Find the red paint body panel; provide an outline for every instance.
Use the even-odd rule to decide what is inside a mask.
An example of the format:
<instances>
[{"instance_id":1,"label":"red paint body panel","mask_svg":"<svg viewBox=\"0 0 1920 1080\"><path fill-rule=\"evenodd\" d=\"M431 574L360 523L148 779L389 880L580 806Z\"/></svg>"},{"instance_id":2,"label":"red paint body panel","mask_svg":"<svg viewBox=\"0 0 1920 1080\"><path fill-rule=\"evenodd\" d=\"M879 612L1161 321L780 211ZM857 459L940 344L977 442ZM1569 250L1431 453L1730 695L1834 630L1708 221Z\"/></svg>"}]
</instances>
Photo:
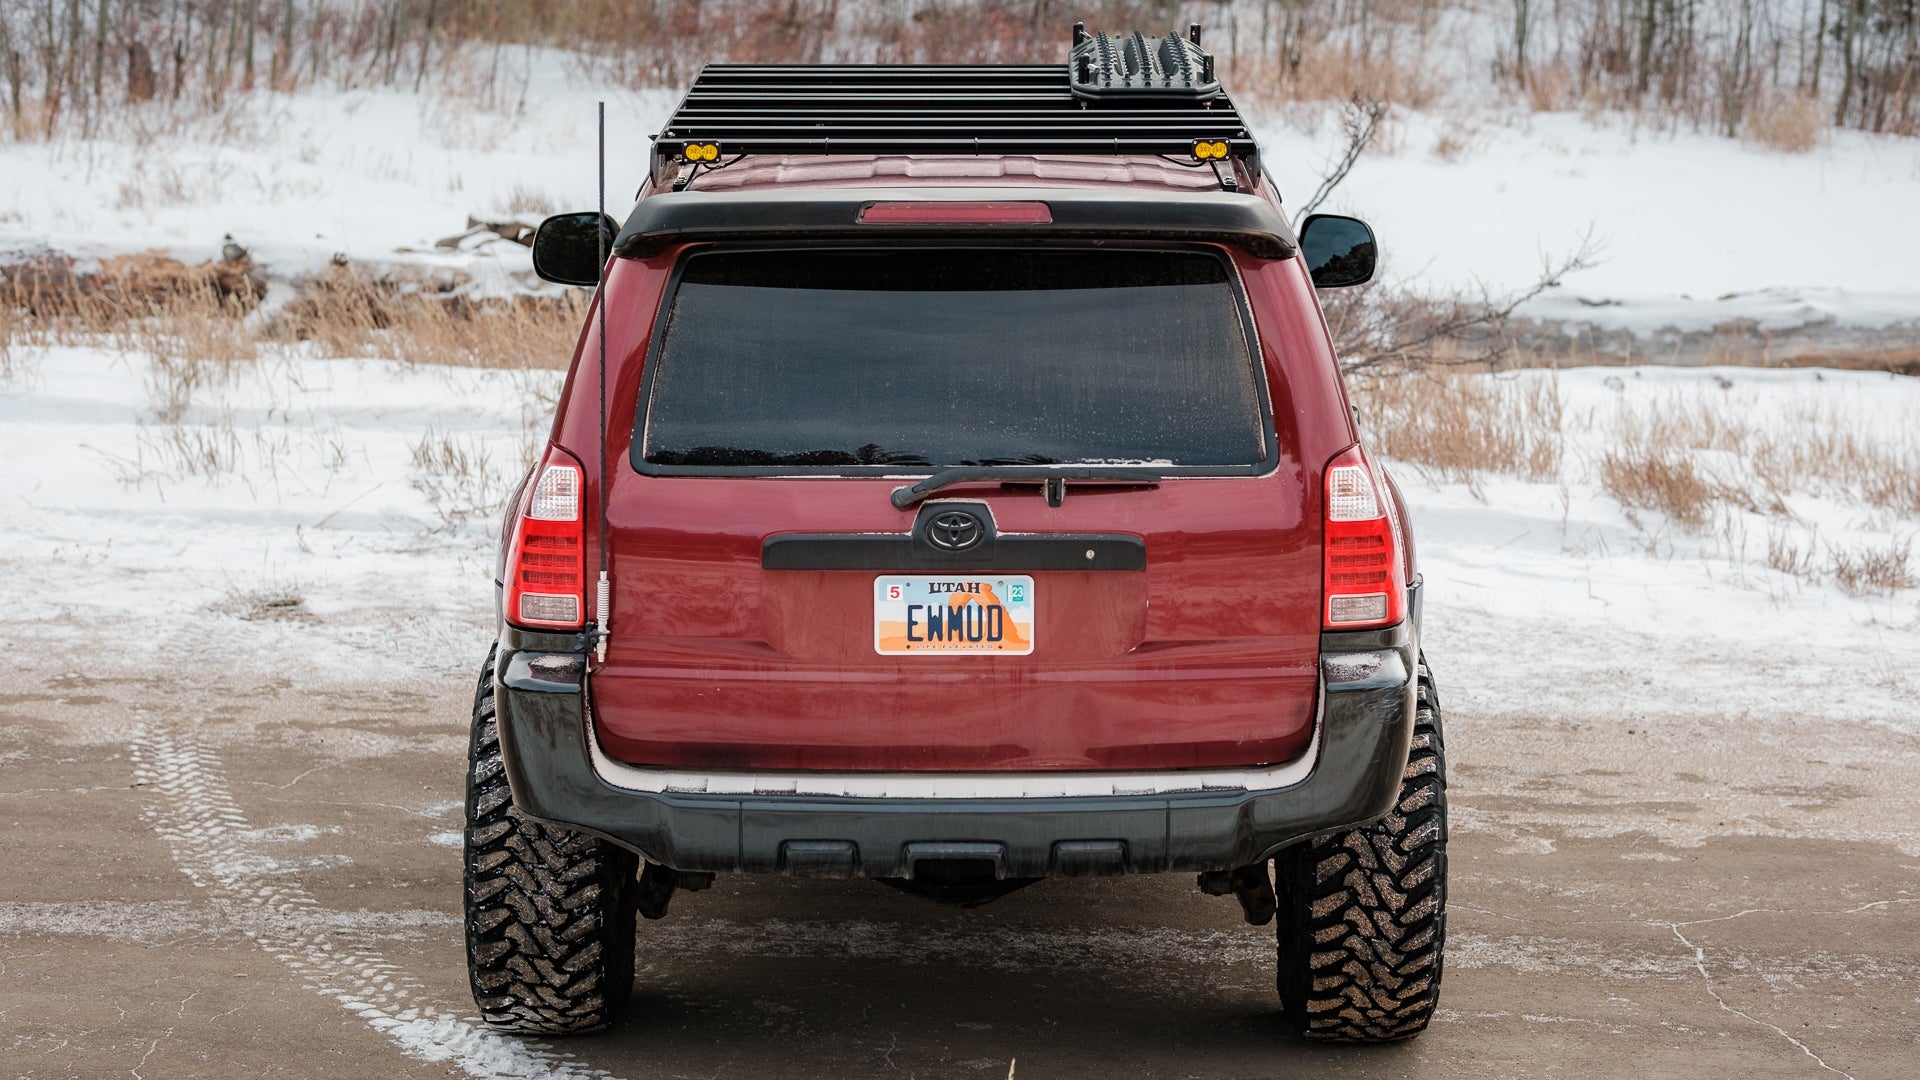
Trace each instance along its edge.
<instances>
[{"instance_id":1,"label":"red paint body panel","mask_svg":"<svg viewBox=\"0 0 1920 1080\"><path fill-rule=\"evenodd\" d=\"M613 487L614 579L620 584L607 667L596 679L597 724L604 748L622 761L696 768L927 770L1172 768L1286 761L1308 742L1317 684L1319 546L1301 520L1299 474L1290 465L1272 477L1170 481L1157 490L1070 491L1063 506L1053 509L1032 489L956 488L944 494L987 502L1005 532L1122 532L1145 538L1150 568L1143 572L1035 572L1035 652L1028 656L880 657L873 648L872 572L764 571L759 564L762 540L781 532L906 532L914 517L887 502L897 479L649 478L628 472Z\"/></svg>"},{"instance_id":2,"label":"red paint body panel","mask_svg":"<svg viewBox=\"0 0 1920 1080\"><path fill-rule=\"evenodd\" d=\"M1233 253L1255 320L1276 422L1279 466L1264 477L1172 477L1157 488L1069 488L1063 506L1048 507L1037 488L959 484L937 497L986 502L1003 533L1118 533L1141 537L1147 548L1146 571L1035 572L1036 646L1031 655L892 657L873 650L873 571L764 571L759 562L764 539L779 533L907 532L915 513L891 507L892 478L647 476L627 464L648 340L679 250L642 260L614 259L607 286L609 526L615 599L608 661L593 677L595 724L602 747L619 761L693 769L885 771L1137 770L1270 764L1296 759L1310 742L1317 692L1321 594L1321 479L1326 462L1356 440L1316 297L1299 259L1268 261ZM599 502L598 338L591 317L556 417L553 438L586 464L586 505ZM589 528L589 578L598 564L596 530Z\"/></svg>"}]
</instances>

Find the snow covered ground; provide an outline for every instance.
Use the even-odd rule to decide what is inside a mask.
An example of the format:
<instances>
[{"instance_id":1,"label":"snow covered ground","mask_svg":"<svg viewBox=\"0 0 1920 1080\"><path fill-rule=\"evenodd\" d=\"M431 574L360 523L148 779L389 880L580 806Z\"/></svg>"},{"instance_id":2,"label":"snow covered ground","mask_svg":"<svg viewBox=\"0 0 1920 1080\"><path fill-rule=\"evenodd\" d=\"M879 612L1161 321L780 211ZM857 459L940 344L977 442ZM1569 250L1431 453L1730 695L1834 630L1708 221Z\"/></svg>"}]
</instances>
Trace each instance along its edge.
<instances>
[{"instance_id":1,"label":"snow covered ground","mask_svg":"<svg viewBox=\"0 0 1920 1080\"><path fill-rule=\"evenodd\" d=\"M222 367L174 423L167 404L172 372L135 353L14 347L17 375L0 388L0 417L10 448L0 463L0 535L10 569L0 630L14 646L56 644L132 666L214 645L237 649L280 671L293 657L316 668L390 674L470 668L488 633L491 508L539 436L558 373L473 371L285 356ZM1886 375L1635 369L1563 372L1568 446L1558 482L1429 482L1402 466L1425 546L1434 647L1463 693L1603 714L1619 706L1591 689L1640 681L1633 708L1687 710L1709 692L1717 709L1796 710L1913 727L1920 656L1920 597L1911 589L1867 599L1843 594L1821 572L1790 576L1766 565L1770 538L1800 543L1820 565L1838 551L1911 542L1920 521L1843 498L1796 492L1785 514L1732 514L1693 531L1625 510L1599 487L1596 470L1621 401L1743 401L1774 432L1808 431L1807 408L1890 445L1910 445L1920 384ZM1478 114L1477 119L1398 112L1382 152L1364 160L1326 208L1365 213L1382 234L1390 279L1438 288L1517 287L1591 230L1605 260L1541 299L1534 311L1639 327L1711 324L1739 314L1788 325L1827 318L1874 327L1920 320L1920 245L1892 241L1920 233L1920 142L1839 131L1809 155L1783 155L1704 133L1649 133L1616 116ZM338 253L361 263L408 262L469 273L479 291L531 287L526 248L482 236L445 251L433 241L463 232L469 214L528 216L591 204L595 99L607 99L613 201L632 191L673 94L600 86L557 54L531 53L522 95L497 103L384 90L238 98L219 116L177 122L136 111L99 139L6 144L0 178L0 252L48 247L92 257L158 247L193 262L213 257L229 233L280 279L314 270ZM1332 128L1274 115L1263 121L1268 163L1295 206L1315 186Z\"/></svg>"},{"instance_id":2,"label":"snow covered ground","mask_svg":"<svg viewBox=\"0 0 1920 1080\"><path fill-rule=\"evenodd\" d=\"M1834 472L1793 477L1778 506L1742 507L1743 496L1716 504L1700 527L1689 528L1656 511L1630 509L1602 488L1602 461L1621 446L1621 427L1683 413L1754 430L1749 446L1851 435L1911 467L1920 457L1920 379L1883 373L1735 368L1578 368L1482 377L1553 381L1563 403L1564 448L1557 477L1542 482L1482 475L1469 482L1435 480L1407 462L1390 466L1412 508L1427 596L1428 650L1455 700L1477 711L1526 711L1613 724L1703 716L1750 717L1755 724L1817 718L1920 732L1920 587L1851 596L1836 584L1833 560L1906 549L1913 574L1920 579L1920 515L1872 505L1858 495L1863 477ZM1768 492L1750 460L1730 450L1682 449L1708 483L1745 493ZM1800 552L1792 573L1774 552Z\"/></svg>"},{"instance_id":3,"label":"snow covered ground","mask_svg":"<svg viewBox=\"0 0 1920 1080\"><path fill-rule=\"evenodd\" d=\"M1389 281L1438 290L1520 287L1536 279L1543 258L1570 253L1591 233L1602 259L1535 303L1530 315L1641 329L1708 326L1741 316L1781 328L1824 319L1865 327L1920 321L1920 245L1888 241L1920 234L1920 140L1837 130L1809 154L1785 154L1708 133L1653 131L1622 114L1528 113L1464 105L1443 113L1396 109L1383 138L1323 208L1365 216L1378 228ZM595 80L559 52L535 50L500 100L387 89L234 98L218 115L170 120L160 105L131 111L99 138L6 144L0 153L0 254L46 246L88 257L159 248L192 262L213 258L229 233L278 278L308 273L339 253L362 264L404 262L465 271L482 290L535 287L525 248L484 235L450 251L433 244L464 231L469 215L537 219L549 210L586 208L594 200L594 101L608 102L609 201L619 213L639 183L650 144L679 89L635 92ZM1338 139L1329 109L1297 107L1254 116L1268 166L1293 207L1314 190Z\"/></svg>"},{"instance_id":4,"label":"snow covered ground","mask_svg":"<svg viewBox=\"0 0 1920 1080\"><path fill-rule=\"evenodd\" d=\"M48 649L111 670L206 657L295 680L462 674L476 665L490 635L494 508L539 440L560 373L492 371L285 356L222 367L173 422L165 419L176 377L144 358L85 348L15 349L28 368L0 390L0 423L10 450L0 461L0 549L7 553L0 636L12 649ZM1621 416L1701 411L1773 434L1844 429L1864 444L1914 454L1920 379L1861 372L1633 368L1521 374L1558 383L1565 443L1557 478L1530 482L1492 474L1452 481L1403 462L1393 466L1413 506L1427 588L1428 646L1457 707L1607 720L1713 710L1725 715L1820 717L1920 731L1920 588L1854 597L1838 589L1828 569L1834 555L1912 546L1920 517L1867 504L1847 477L1809 477L1765 512L1722 507L1695 530L1623 505L1600 488L1599 462L1616 442ZM1694 455L1715 483L1749 483L1749 463L1711 449ZM1809 553L1805 574L1768 565L1774 540Z\"/></svg>"},{"instance_id":5,"label":"snow covered ground","mask_svg":"<svg viewBox=\"0 0 1920 1080\"><path fill-rule=\"evenodd\" d=\"M191 263L215 258L229 234L274 277L291 278L320 269L338 254L363 265L405 263L467 272L483 292L538 287L526 247L486 235L453 250L436 249L435 241L463 233L470 215L536 221L549 212L592 207L596 192L595 101L607 101L608 204L628 205L644 173L653 135L675 99L666 92L635 92L586 80L558 52L538 51L531 55L521 97L492 103L465 97L387 89L238 96L217 114L169 117L160 105L115 116L113 132L94 138L6 144L0 150L0 254L48 247L87 258L158 248Z\"/></svg>"},{"instance_id":6,"label":"snow covered ground","mask_svg":"<svg viewBox=\"0 0 1920 1080\"><path fill-rule=\"evenodd\" d=\"M210 655L267 674L399 679L472 667L483 654L491 626L491 573L499 503L525 467L524 456L542 443L563 372L482 370L287 357L232 364L206 362L216 385L198 389L175 423L162 419L173 398L174 376L145 358L86 348L14 349L28 370L0 389L0 425L9 446L0 467L0 545L7 567L0 635L12 648L53 649L96 670L129 670Z\"/></svg>"},{"instance_id":7,"label":"snow covered ground","mask_svg":"<svg viewBox=\"0 0 1920 1080\"><path fill-rule=\"evenodd\" d=\"M1920 234L1920 140L1835 130L1824 145L1803 155L1772 151L1709 133L1646 131L1617 113L1588 118L1573 113L1494 114L1477 121L1397 111L1386 152L1365 156L1322 209L1365 216L1380 235L1387 279L1445 289L1485 283L1504 291L1537 279L1543 258L1571 253L1589 232L1601 249L1598 265L1571 275L1529 311L1541 317L1578 317L1602 324L1690 327L1749 316L1785 326L1825 316L1864 325L1920 320L1920 250L1888 239ZM1336 136L1329 125L1310 137L1275 121L1260 133L1282 193L1296 205L1314 190ZM1445 138L1465 144L1451 159L1435 150Z\"/></svg>"}]
</instances>

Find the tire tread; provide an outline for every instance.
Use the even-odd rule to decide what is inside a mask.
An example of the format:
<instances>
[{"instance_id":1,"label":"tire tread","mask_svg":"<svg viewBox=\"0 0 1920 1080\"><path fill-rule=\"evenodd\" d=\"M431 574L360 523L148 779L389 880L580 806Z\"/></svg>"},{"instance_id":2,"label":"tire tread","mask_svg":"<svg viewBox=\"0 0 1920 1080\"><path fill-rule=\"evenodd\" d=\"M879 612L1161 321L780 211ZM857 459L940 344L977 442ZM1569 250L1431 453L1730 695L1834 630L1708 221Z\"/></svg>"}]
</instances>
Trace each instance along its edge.
<instances>
[{"instance_id":1,"label":"tire tread","mask_svg":"<svg viewBox=\"0 0 1920 1080\"><path fill-rule=\"evenodd\" d=\"M513 808L500 752L494 701L494 652L490 652L476 688L469 753L464 848L465 933L471 991L485 1021L492 1025L532 1034L573 1034L604 1028L614 1019L630 997L634 970L636 856L608 842L525 818Z\"/></svg>"},{"instance_id":2,"label":"tire tread","mask_svg":"<svg viewBox=\"0 0 1920 1080\"><path fill-rule=\"evenodd\" d=\"M1446 789L1444 752L1438 698L1431 673L1422 657L1418 677L1415 729L1397 803L1385 818L1362 828L1315 837L1276 856L1278 987L1284 1012L1294 1028L1309 1039L1348 1042L1388 1042L1412 1037L1427 1028L1437 1006L1444 956L1446 877Z\"/></svg>"}]
</instances>

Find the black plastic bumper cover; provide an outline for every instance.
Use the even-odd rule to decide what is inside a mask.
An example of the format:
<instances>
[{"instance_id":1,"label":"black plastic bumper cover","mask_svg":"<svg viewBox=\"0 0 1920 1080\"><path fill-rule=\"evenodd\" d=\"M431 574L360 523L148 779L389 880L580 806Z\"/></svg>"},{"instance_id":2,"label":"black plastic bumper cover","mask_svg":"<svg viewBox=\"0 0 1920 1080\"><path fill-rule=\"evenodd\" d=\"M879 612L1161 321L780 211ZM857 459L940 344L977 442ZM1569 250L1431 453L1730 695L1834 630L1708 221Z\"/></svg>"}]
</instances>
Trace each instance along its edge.
<instances>
[{"instance_id":1,"label":"black plastic bumper cover","mask_svg":"<svg viewBox=\"0 0 1920 1080\"><path fill-rule=\"evenodd\" d=\"M598 774L589 755L583 653L529 651L509 632L497 659L496 699L501 748L516 806L529 816L596 833L678 871L761 872L834 877L912 877L915 862L927 859L984 859L1003 877L1076 876L1147 872L1221 870L1252 864L1297 839L1374 820L1391 809L1402 778L1413 726L1415 656L1410 632L1404 627L1377 634L1327 634L1322 645L1323 704L1316 759L1306 779L1275 790L1200 791L1154 795L975 799L740 795L640 792L613 786Z\"/></svg>"}]
</instances>

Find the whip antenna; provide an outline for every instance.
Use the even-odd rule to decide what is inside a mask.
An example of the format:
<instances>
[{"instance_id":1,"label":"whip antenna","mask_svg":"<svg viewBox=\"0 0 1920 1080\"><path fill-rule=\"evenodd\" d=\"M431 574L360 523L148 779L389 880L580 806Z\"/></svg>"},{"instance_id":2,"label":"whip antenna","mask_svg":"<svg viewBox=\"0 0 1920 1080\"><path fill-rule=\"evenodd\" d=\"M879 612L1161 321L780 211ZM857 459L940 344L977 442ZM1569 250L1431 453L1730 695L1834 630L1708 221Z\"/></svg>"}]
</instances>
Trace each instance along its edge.
<instances>
[{"instance_id":1,"label":"whip antenna","mask_svg":"<svg viewBox=\"0 0 1920 1080\"><path fill-rule=\"evenodd\" d=\"M610 480L607 453L607 399L606 268L608 260L606 220L606 167L605 102L597 102L598 137L598 209L600 217L596 227L599 249L599 280L596 299L596 319L598 332L599 448L599 572L596 594L596 638L594 646L597 666L604 666L610 634L610 610L608 492Z\"/></svg>"}]
</instances>

